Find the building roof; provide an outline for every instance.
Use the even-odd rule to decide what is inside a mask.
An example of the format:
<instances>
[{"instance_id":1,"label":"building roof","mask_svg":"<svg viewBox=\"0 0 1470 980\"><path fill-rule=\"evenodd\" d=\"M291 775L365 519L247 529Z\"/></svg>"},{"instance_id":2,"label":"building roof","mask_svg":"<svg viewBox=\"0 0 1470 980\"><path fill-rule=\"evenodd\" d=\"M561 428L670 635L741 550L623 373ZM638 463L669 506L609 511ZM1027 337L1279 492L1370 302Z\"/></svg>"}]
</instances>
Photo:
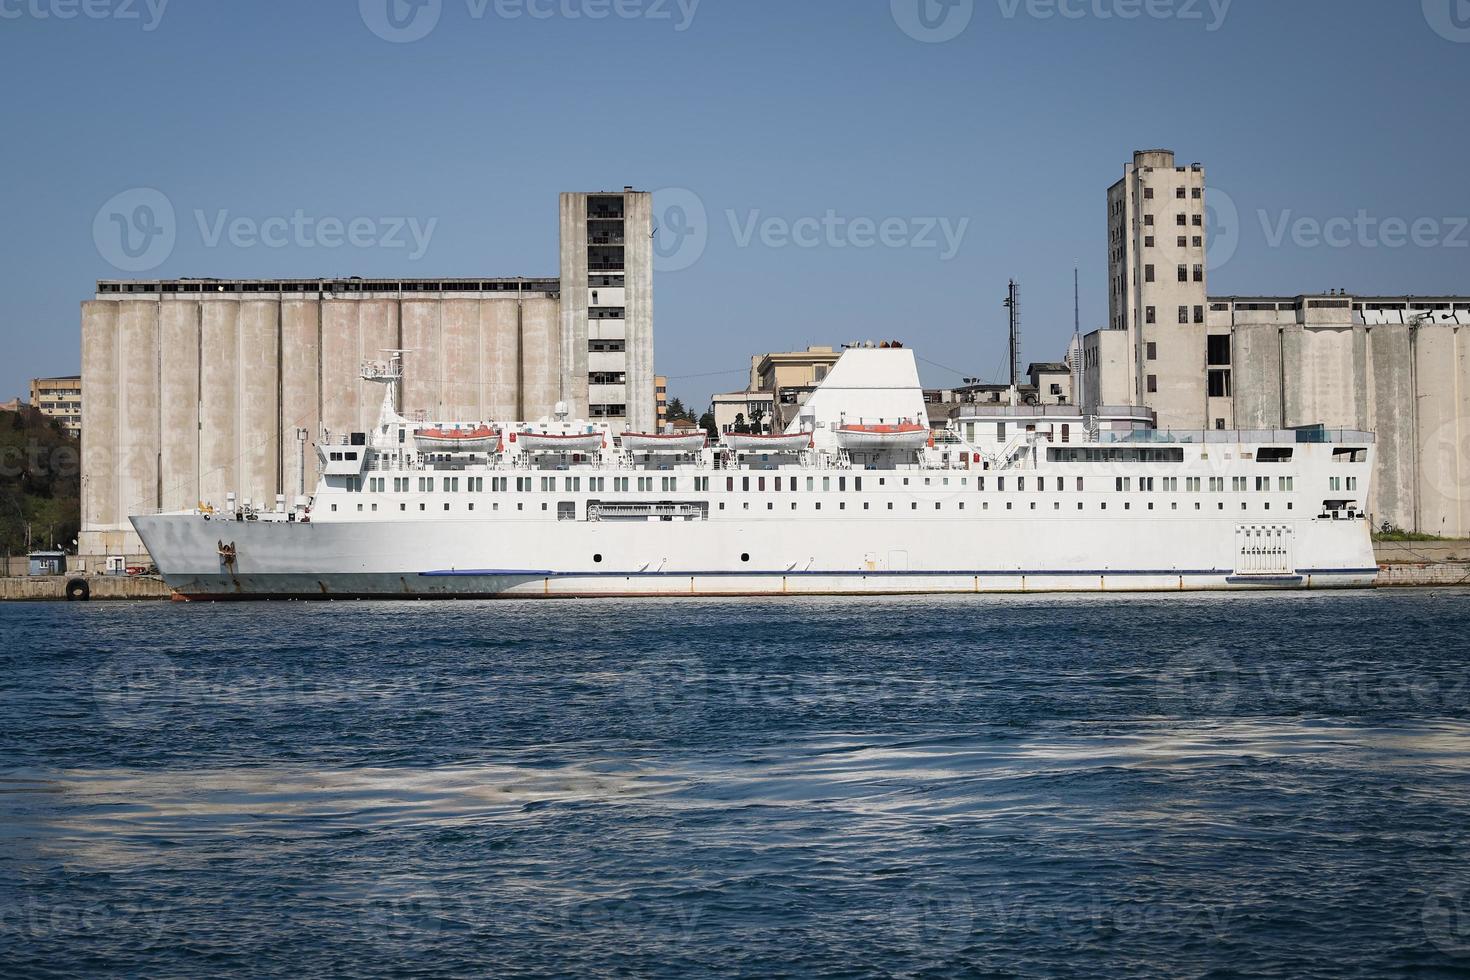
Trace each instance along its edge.
<instances>
[{"instance_id":1,"label":"building roof","mask_svg":"<svg viewBox=\"0 0 1470 980\"><path fill-rule=\"evenodd\" d=\"M306 277L274 280L217 279L129 280L97 280L96 291L99 298L110 299L122 294L221 293L274 293L289 292L348 294L361 293L488 292L560 292L560 277L410 279L318 278Z\"/></svg>"},{"instance_id":2,"label":"building roof","mask_svg":"<svg viewBox=\"0 0 1470 980\"><path fill-rule=\"evenodd\" d=\"M734 402L773 401L775 392L760 390L747 390L713 395L712 400L716 401L725 400Z\"/></svg>"}]
</instances>

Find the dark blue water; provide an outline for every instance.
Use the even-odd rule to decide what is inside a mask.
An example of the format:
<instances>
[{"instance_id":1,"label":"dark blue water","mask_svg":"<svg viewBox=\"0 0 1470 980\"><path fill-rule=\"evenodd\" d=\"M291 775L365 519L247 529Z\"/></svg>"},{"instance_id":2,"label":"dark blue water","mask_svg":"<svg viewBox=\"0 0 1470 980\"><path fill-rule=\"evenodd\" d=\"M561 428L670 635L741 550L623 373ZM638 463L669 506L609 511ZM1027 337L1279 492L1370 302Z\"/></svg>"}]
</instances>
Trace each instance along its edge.
<instances>
[{"instance_id":1,"label":"dark blue water","mask_svg":"<svg viewBox=\"0 0 1470 980\"><path fill-rule=\"evenodd\" d=\"M0 614L0 969L6 975L245 975L1006 976L1446 976L1470 974L1470 592L1122 598L273 605L8 605Z\"/></svg>"}]
</instances>

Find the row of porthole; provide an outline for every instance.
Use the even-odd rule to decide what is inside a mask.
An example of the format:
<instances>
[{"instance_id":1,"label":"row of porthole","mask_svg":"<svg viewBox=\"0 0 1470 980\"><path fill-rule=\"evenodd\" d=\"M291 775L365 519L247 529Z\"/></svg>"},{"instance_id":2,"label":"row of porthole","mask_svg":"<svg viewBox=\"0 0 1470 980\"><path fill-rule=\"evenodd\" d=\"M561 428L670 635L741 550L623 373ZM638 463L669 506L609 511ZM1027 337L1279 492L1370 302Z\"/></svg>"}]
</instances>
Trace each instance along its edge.
<instances>
[{"instance_id":1,"label":"row of porthole","mask_svg":"<svg viewBox=\"0 0 1470 980\"><path fill-rule=\"evenodd\" d=\"M594 555L593 558L594 563L599 564L603 563L603 555L599 553ZM750 555L747 553L742 553L741 558L742 563L749 563L750 559Z\"/></svg>"}]
</instances>

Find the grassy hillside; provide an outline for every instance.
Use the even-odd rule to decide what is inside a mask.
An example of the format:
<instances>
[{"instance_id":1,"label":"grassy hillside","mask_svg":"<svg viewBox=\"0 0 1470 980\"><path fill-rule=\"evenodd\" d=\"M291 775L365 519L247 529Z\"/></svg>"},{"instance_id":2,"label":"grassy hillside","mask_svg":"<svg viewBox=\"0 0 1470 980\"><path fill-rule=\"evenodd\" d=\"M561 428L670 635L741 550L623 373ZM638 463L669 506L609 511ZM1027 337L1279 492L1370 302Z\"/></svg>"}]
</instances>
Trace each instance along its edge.
<instances>
[{"instance_id":1,"label":"grassy hillside","mask_svg":"<svg viewBox=\"0 0 1470 980\"><path fill-rule=\"evenodd\" d=\"M79 529L79 497L80 445L57 425L30 407L17 412L0 412L0 550L9 556L26 553L28 523L33 551L57 546L70 551Z\"/></svg>"}]
</instances>

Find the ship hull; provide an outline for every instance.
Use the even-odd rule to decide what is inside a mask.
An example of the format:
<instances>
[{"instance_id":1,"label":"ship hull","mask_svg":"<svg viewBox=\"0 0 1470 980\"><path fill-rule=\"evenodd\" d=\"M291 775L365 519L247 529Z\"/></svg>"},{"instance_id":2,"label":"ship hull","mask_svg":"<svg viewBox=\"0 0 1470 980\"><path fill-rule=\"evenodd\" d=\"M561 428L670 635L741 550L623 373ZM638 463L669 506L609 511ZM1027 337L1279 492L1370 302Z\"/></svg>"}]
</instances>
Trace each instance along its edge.
<instances>
[{"instance_id":1,"label":"ship hull","mask_svg":"<svg viewBox=\"0 0 1470 980\"><path fill-rule=\"evenodd\" d=\"M1182 592L1370 587L1378 574L1363 522L1299 521L1293 527L1293 561L1269 571L1252 571L1236 549L1236 523L1223 520L1180 521L1164 535L1138 519L1090 520L1080 535L1080 522L971 519L914 523L902 520L827 520L564 522L518 521L427 521L315 523L211 520L190 513L133 519L168 585L181 597L195 599L446 599L535 597L887 595L1060 592ZM233 545L233 561L222 555L220 545Z\"/></svg>"}]
</instances>

